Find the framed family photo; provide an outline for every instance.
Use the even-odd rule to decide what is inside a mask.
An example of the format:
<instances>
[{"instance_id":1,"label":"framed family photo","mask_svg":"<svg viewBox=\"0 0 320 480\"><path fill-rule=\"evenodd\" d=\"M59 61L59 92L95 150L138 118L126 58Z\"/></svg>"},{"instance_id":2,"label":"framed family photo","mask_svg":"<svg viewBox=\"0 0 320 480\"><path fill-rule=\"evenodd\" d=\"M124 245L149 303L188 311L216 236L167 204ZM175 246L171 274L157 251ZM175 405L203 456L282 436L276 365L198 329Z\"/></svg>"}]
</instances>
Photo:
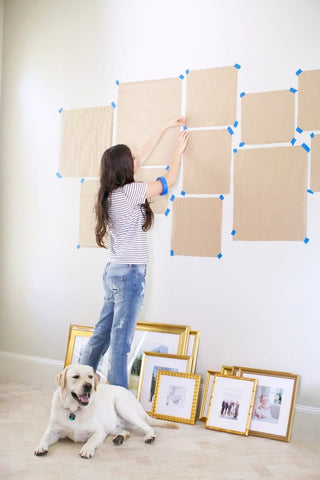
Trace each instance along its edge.
<instances>
[{"instance_id":1,"label":"framed family photo","mask_svg":"<svg viewBox=\"0 0 320 480\"><path fill-rule=\"evenodd\" d=\"M152 413L152 409L156 386L157 374L159 370L164 370L176 372L190 373L192 364L192 357L188 356L182 356L170 354L166 354L151 352L144 352L142 358L142 363L137 397L147 413Z\"/></svg>"},{"instance_id":2,"label":"framed family photo","mask_svg":"<svg viewBox=\"0 0 320 480\"><path fill-rule=\"evenodd\" d=\"M206 422L206 428L248 436L249 430L252 414L253 405L257 386L257 380L249 378L241 378L233 376L225 376L221 375L215 375L212 394L210 402L209 410Z\"/></svg>"},{"instance_id":3,"label":"framed family photo","mask_svg":"<svg viewBox=\"0 0 320 480\"><path fill-rule=\"evenodd\" d=\"M257 380L257 389L253 409L252 419L250 429L250 435L265 437L290 442L292 424L299 380L299 376L288 373L240 367L240 375L244 378L252 378Z\"/></svg>"},{"instance_id":4,"label":"framed family photo","mask_svg":"<svg viewBox=\"0 0 320 480\"><path fill-rule=\"evenodd\" d=\"M189 424L194 424L196 419L196 412L200 387L201 375L175 372L163 370L159 370L157 376L155 395L152 413L155 417L172 421Z\"/></svg>"}]
</instances>

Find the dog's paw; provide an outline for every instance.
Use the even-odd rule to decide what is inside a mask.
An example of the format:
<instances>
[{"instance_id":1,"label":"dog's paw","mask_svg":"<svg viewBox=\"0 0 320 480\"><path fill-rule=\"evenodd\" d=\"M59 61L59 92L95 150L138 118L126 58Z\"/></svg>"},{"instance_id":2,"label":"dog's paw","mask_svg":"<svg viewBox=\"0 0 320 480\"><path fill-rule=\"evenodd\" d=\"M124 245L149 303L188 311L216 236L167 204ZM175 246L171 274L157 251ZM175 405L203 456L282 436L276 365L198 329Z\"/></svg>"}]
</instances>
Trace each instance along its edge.
<instances>
[{"instance_id":1,"label":"dog's paw","mask_svg":"<svg viewBox=\"0 0 320 480\"><path fill-rule=\"evenodd\" d=\"M48 452L48 448L43 447L39 446L38 446L34 452L34 455L39 456L43 456L47 454Z\"/></svg>"},{"instance_id":2,"label":"dog's paw","mask_svg":"<svg viewBox=\"0 0 320 480\"><path fill-rule=\"evenodd\" d=\"M124 436L120 434L118 435L113 439L113 443L115 446L119 446L119 445L123 444L124 440Z\"/></svg>"},{"instance_id":3,"label":"dog's paw","mask_svg":"<svg viewBox=\"0 0 320 480\"><path fill-rule=\"evenodd\" d=\"M147 434L144 438L144 442L148 444L152 444L150 443L154 442L155 438L156 437L150 434Z\"/></svg>"},{"instance_id":4,"label":"dog's paw","mask_svg":"<svg viewBox=\"0 0 320 480\"><path fill-rule=\"evenodd\" d=\"M79 453L80 456L85 459L89 459L93 457L94 455L95 449L93 449L89 447L85 444L82 448Z\"/></svg>"}]
</instances>

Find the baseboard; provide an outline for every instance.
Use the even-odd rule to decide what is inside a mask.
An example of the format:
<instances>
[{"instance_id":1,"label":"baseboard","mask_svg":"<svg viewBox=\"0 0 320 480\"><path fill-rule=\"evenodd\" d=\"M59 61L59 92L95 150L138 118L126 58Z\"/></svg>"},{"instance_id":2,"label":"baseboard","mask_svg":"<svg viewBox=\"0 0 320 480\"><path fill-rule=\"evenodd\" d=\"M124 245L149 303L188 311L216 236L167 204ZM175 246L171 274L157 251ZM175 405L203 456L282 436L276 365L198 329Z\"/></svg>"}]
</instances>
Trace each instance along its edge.
<instances>
[{"instance_id":1,"label":"baseboard","mask_svg":"<svg viewBox=\"0 0 320 480\"><path fill-rule=\"evenodd\" d=\"M64 368L64 362L46 358L31 356L0 351L0 361L2 367L0 373L0 380L6 380L42 387L54 388L56 386L55 379L56 375Z\"/></svg>"}]
</instances>

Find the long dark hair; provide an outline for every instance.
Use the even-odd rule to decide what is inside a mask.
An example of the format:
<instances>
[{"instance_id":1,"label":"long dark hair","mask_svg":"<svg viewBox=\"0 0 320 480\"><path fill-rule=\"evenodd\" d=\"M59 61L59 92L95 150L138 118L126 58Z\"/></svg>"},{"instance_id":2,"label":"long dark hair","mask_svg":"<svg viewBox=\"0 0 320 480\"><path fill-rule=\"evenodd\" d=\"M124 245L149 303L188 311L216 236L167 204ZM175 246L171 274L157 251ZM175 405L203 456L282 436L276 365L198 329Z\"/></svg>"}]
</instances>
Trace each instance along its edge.
<instances>
[{"instance_id":1,"label":"long dark hair","mask_svg":"<svg viewBox=\"0 0 320 480\"><path fill-rule=\"evenodd\" d=\"M108 206L108 199L114 190L127 184L134 182L134 160L130 149L126 145L120 144L107 149L102 156L100 168L100 185L95 206L96 222L95 232L97 245L101 247L106 248L104 241L107 234L107 229L109 221ZM144 215L145 221L142 227L143 231L149 230L153 223L154 216L147 199L141 206Z\"/></svg>"}]
</instances>

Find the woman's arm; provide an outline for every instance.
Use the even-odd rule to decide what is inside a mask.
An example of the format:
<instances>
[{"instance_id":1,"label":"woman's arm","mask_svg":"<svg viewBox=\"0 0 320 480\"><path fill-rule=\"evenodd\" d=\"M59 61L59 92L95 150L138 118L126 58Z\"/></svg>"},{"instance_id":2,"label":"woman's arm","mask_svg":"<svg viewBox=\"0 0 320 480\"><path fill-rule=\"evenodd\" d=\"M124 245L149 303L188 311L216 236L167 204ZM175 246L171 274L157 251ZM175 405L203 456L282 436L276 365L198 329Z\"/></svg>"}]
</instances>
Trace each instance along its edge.
<instances>
[{"instance_id":1,"label":"woman's arm","mask_svg":"<svg viewBox=\"0 0 320 480\"><path fill-rule=\"evenodd\" d=\"M180 116L175 116L164 124L141 148L138 152L134 154L134 172L136 173L139 169L145 162L152 152L162 136L164 132L168 129L172 127L183 126L185 123L184 117Z\"/></svg>"},{"instance_id":2,"label":"woman's arm","mask_svg":"<svg viewBox=\"0 0 320 480\"><path fill-rule=\"evenodd\" d=\"M180 133L179 138L170 163L170 168L164 176L165 179L169 188L173 186L176 182L178 176L180 164L180 159L182 154L186 147L188 141L189 135L188 130L184 130ZM162 183L159 179L158 181L147 184L146 198L150 198L157 195L161 194L163 191L163 187Z\"/></svg>"}]
</instances>

